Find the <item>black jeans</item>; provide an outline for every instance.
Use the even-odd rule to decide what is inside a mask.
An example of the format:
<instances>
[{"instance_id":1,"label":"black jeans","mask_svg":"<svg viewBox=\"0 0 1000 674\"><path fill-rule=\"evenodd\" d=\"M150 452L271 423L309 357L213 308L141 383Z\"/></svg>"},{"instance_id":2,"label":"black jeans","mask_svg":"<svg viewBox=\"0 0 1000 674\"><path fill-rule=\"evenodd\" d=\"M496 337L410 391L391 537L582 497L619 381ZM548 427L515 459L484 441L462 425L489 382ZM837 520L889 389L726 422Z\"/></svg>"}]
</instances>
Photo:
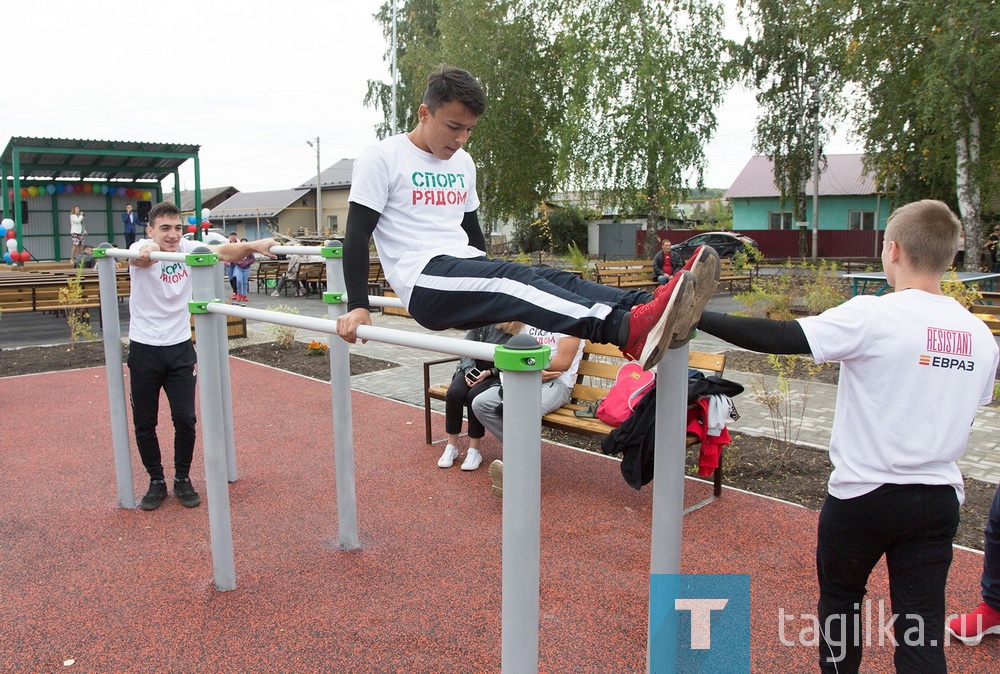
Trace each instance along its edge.
<instances>
[{"instance_id":1,"label":"black jeans","mask_svg":"<svg viewBox=\"0 0 1000 674\"><path fill-rule=\"evenodd\" d=\"M461 432L463 408L467 408L468 416L468 437L481 440L485 434L485 428L473 412L472 407L472 400L483 391L491 387L499 384L499 378L492 377L470 388L465 379L463 370L456 372L450 385L446 397L446 411L445 428L447 434L457 434Z\"/></svg>"},{"instance_id":2,"label":"black jeans","mask_svg":"<svg viewBox=\"0 0 1000 674\"><path fill-rule=\"evenodd\" d=\"M843 500L828 495L820 514L817 547L817 568L820 590L818 617L823 636L820 641L820 667L823 672L859 672L863 644L893 643L878 630L895 614L893 630L897 645L894 654L895 670L900 673L928 674L947 671L943 647L945 607L945 583L953 555L952 543L959 521L959 504L954 488L946 485L902 485L888 484L860 497ZM890 588L891 610L882 610L885 620L880 622L878 608L865 612L863 604L870 571L884 554L886 558ZM877 617L869 627L867 616Z\"/></svg>"},{"instance_id":3,"label":"black jeans","mask_svg":"<svg viewBox=\"0 0 1000 674\"><path fill-rule=\"evenodd\" d=\"M192 342L189 340L172 346L152 346L131 341L127 363L129 368L131 400L137 447L144 466L151 479L164 479L160 448L156 431L158 419L160 389L166 393L170 407L174 430L174 449L175 479L188 478L193 456L196 434L195 394L196 380L195 371L196 355Z\"/></svg>"}]
</instances>

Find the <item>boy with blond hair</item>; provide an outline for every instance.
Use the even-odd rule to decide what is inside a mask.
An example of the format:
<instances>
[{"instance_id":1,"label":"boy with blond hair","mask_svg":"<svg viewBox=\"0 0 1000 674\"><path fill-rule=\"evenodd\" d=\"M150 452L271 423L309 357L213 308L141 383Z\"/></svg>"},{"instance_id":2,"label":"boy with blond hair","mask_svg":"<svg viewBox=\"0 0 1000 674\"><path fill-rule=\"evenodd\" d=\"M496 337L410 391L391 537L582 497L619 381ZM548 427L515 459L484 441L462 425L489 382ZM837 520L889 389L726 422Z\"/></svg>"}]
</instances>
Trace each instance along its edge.
<instances>
[{"instance_id":1,"label":"boy with blond hair","mask_svg":"<svg viewBox=\"0 0 1000 674\"><path fill-rule=\"evenodd\" d=\"M886 296L858 296L817 316L788 321L742 318L705 311L698 327L745 349L778 354L811 354L816 362L840 361L841 367L829 453L834 467L819 520L816 558L819 585L820 669L825 672L859 672L864 637L857 629L870 571L884 554L888 568L896 647L894 659L897 672L946 672L943 644L945 625L944 591L965 485L956 461L963 454L978 405L990 403L998 362L998 347L987 326L941 290L941 279L956 254L961 224L944 202L925 200L899 207L890 215L885 232L882 260L888 283L896 291Z\"/></svg>"}]
</instances>

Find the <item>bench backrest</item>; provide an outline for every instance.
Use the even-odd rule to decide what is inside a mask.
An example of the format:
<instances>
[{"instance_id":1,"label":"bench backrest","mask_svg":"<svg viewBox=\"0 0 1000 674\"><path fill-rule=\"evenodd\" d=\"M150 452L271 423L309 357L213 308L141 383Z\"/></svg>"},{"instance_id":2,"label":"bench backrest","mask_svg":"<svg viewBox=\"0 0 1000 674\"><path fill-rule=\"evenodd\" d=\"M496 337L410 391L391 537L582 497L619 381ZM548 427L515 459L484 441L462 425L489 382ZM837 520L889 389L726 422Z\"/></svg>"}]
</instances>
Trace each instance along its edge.
<instances>
[{"instance_id":1,"label":"bench backrest","mask_svg":"<svg viewBox=\"0 0 1000 674\"><path fill-rule=\"evenodd\" d=\"M592 402L605 398L621 366L628 361L622 355L618 347L608 344L586 342L577 375L577 381L570 396L574 402ZM726 357L722 354L712 354L694 351L689 351L689 368L701 370L721 377L724 371Z\"/></svg>"}]
</instances>

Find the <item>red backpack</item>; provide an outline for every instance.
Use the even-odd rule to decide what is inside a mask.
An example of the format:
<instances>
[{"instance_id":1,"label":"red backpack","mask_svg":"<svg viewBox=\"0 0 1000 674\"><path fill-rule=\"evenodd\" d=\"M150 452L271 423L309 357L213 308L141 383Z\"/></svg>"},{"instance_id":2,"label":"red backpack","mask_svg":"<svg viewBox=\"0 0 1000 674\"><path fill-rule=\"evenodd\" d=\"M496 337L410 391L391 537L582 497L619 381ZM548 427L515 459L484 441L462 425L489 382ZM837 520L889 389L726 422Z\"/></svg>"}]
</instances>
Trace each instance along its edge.
<instances>
[{"instance_id":1,"label":"red backpack","mask_svg":"<svg viewBox=\"0 0 1000 674\"><path fill-rule=\"evenodd\" d=\"M620 426L633 412L641 399L655 384L655 374L651 371L644 371L637 362L629 362L622 366L619 370L615 381L608 394L600 403L596 411L596 416L607 424L616 427Z\"/></svg>"}]
</instances>

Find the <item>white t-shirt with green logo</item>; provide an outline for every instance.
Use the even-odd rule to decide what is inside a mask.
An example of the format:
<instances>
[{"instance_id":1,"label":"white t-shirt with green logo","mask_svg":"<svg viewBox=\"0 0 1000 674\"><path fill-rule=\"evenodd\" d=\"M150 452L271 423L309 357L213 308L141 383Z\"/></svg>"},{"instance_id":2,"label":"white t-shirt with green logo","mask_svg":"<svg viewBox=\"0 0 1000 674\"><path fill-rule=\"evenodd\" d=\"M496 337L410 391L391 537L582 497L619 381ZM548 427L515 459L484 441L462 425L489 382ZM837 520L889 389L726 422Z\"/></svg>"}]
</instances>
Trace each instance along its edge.
<instances>
[{"instance_id":1,"label":"white t-shirt with green logo","mask_svg":"<svg viewBox=\"0 0 1000 674\"><path fill-rule=\"evenodd\" d=\"M189 303L192 295L191 269L185 263L157 261L147 269L129 265L131 287L129 303L130 318L129 329L129 339L143 344L155 346L169 346L183 342L191 338ZM191 253L200 243L181 238L178 252ZM141 240L131 245L130 250L136 250L149 241Z\"/></svg>"},{"instance_id":2,"label":"white t-shirt with green logo","mask_svg":"<svg viewBox=\"0 0 1000 674\"><path fill-rule=\"evenodd\" d=\"M476 168L468 152L460 149L450 160L441 160L415 146L405 134L398 134L369 147L355 160L349 200L379 212L380 218L374 234L377 251L388 281L404 304L408 305L410 293L426 263L438 254L466 258L483 256L486 252L469 245L467 236L461 227L465 214L478 209L479 201L476 189Z\"/></svg>"}]
</instances>

